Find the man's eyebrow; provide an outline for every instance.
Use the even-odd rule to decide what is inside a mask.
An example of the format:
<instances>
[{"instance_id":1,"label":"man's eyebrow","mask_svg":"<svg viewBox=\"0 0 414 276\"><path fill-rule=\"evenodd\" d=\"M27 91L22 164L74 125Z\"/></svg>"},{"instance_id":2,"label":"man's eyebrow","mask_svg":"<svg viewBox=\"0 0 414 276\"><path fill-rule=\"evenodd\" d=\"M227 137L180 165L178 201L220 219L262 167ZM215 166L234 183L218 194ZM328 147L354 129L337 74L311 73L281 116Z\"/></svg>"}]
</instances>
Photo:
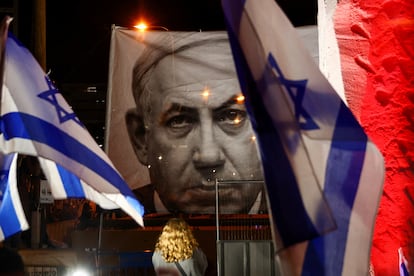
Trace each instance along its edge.
<instances>
[{"instance_id":1,"label":"man's eyebrow","mask_svg":"<svg viewBox=\"0 0 414 276\"><path fill-rule=\"evenodd\" d=\"M192 113L196 112L196 108L193 107L189 107L181 104L175 103L171 103L169 107L164 111L162 112L161 121L165 121L163 120L170 114L175 112L186 113ZM240 104L239 105L244 103L244 101L237 100L240 95L232 95L228 100L223 103L218 107L213 109L213 113L229 107L236 104Z\"/></svg>"},{"instance_id":2,"label":"man's eyebrow","mask_svg":"<svg viewBox=\"0 0 414 276\"><path fill-rule=\"evenodd\" d=\"M239 104L244 104L244 103L243 99L242 101L238 100L239 95L232 95L228 100L218 107L214 109L213 108L213 112L223 110L221 109L225 109L231 106L236 104L241 105Z\"/></svg>"},{"instance_id":3,"label":"man's eyebrow","mask_svg":"<svg viewBox=\"0 0 414 276\"><path fill-rule=\"evenodd\" d=\"M169 114L174 113L178 113L176 112L183 113L194 113L196 112L194 108L185 106L181 104L175 103L171 103L170 107L161 113L160 122L163 122L167 120L169 115Z\"/></svg>"},{"instance_id":4,"label":"man's eyebrow","mask_svg":"<svg viewBox=\"0 0 414 276\"><path fill-rule=\"evenodd\" d=\"M168 109L167 108L164 112L163 110L163 114L167 114L173 112L189 112L194 110L194 108L193 107L189 107L181 104L175 103L171 103L171 104Z\"/></svg>"}]
</instances>

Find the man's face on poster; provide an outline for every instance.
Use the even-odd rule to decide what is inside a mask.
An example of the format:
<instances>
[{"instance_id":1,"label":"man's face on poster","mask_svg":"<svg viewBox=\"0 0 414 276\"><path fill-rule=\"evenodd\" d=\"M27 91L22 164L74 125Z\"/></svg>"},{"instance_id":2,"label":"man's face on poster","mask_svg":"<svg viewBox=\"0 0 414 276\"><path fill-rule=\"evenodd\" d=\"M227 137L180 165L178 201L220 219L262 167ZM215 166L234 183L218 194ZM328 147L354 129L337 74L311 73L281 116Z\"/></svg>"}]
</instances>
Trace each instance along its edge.
<instances>
[{"instance_id":1,"label":"man's face on poster","mask_svg":"<svg viewBox=\"0 0 414 276\"><path fill-rule=\"evenodd\" d=\"M203 45L195 48L197 55L204 54L202 62L180 57L195 55L192 49L185 50L179 57L172 55L162 58L156 66L146 87L150 90L151 113L146 114L145 132L139 140L146 144L138 151L140 162L148 166L152 184L154 184L161 200L168 210L190 213L214 213L216 201L216 179L221 181L244 180L239 184L219 185L219 207L221 213L248 213L262 190L262 184L245 182L245 180L263 180L260 161L258 157L255 138L245 109L244 102L239 86L230 52L220 60L216 60L220 65L212 64L216 54L209 50L203 51Z\"/></svg>"}]
</instances>

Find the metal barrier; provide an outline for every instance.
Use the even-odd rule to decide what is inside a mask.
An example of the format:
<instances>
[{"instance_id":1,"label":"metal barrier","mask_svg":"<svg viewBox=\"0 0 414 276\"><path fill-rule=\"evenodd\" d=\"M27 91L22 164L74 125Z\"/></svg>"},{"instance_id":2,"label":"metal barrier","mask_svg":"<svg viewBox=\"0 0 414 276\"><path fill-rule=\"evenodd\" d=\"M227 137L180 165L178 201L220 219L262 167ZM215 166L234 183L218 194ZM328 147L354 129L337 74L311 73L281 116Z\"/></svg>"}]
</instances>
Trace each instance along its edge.
<instances>
[{"instance_id":1,"label":"metal barrier","mask_svg":"<svg viewBox=\"0 0 414 276\"><path fill-rule=\"evenodd\" d=\"M249 241L246 240L242 241L234 241L236 240L226 241L218 241L218 261L219 265L218 270L218 275L233 276L251 276L255 275L268 276L278 276L280 275L275 263L274 258L273 243L271 240L267 241L262 240L262 241L255 240Z\"/></svg>"},{"instance_id":2,"label":"metal barrier","mask_svg":"<svg viewBox=\"0 0 414 276\"><path fill-rule=\"evenodd\" d=\"M22 258L25 266L25 275L34 276L54 276L67 275L67 272L72 268L76 267L78 260L76 252L70 249L23 249L18 251Z\"/></svg>"},{"instance_id":3,"label":"metal barrier","mask_svg":"<svg viewBox=\"0 0 414 276\"><path fill-rule=\"evenodd\" d=\"M262 214L223 214L221 210L220 205L227 199L220 197L220 187L224 187L232 185L262 185L265 183L260 180L233 180L229 181L221 180L216 180L216 231L217 253L217 274L220 276L249 276L253 275L270 276L279 276L279 270L276 264L269 217L266 213ZM259 196L256 200L257 206L261 206L260 201L267 197Z\"/></svg>"},{"instance_id":4,"label":"metal barrier","mask_svg":"<svg viewBox=\"0 0 414 276\"><path fill-rule=\"evenodd\" d=\"M25 275L30 276L53 276L66 275L67 271L67 268L62 266L59 267L55 266L26 266L25 269L26 272Z\"/></svg>"}]
</instances>

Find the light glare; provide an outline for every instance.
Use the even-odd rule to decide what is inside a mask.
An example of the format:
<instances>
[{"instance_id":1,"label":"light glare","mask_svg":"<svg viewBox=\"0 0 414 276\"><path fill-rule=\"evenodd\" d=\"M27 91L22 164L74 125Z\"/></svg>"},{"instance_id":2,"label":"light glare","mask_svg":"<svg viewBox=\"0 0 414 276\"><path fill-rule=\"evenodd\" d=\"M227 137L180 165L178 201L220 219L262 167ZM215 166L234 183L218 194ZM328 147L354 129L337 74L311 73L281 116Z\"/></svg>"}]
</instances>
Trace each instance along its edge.
<instances>
[{"instance_id":1,"label":"light glare","mask_svg":"<svg viewBox=\"0 0 414 276\"><path fill-rule=\"evenodd\" d=\"M238 97L237 95L236 101L240 104L244 102L245 98L243 95L239 95Z\"/></svg>"},{"instance_id":2,"label":"light glare","mask_svg":"<svg viewBox=\"0 0 414 276\"><path fill-rule=\"evenodd\" d=\"M74 272L69 273L69 276L91 276L92 274L91 272L83 268L78 268L73 271Z\"/></svg>"},{"instance_id":3,"label":"light glare","mask_svg":"<svg viewBox=\"0 0 414 276\"><path fill-rule=\"evenodd\" d=\"M206 99L209 97L210 93L209 89L206 87L205 87L202 93L203 98Z\"/></svg>"},{"instance_id":4,"label":"light glare","mask_svg":"<svg viewBox=\"0 0 414 276\"><path fill-rule=\"evenodd\" d=\"M134 26L134 27L138 29L138 30L143 32L144 31L149 27L144 23L140 23Z\"/></svg>"}]
</instances>

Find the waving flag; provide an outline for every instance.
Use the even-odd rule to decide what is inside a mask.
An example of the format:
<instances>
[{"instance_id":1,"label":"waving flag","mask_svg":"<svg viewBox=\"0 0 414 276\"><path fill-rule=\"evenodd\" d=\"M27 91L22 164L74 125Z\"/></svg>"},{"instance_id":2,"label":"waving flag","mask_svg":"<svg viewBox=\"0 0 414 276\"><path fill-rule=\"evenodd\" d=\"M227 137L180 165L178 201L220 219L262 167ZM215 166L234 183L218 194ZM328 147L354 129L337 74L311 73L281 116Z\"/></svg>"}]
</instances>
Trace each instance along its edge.
<instances>
[{"instance_id":1,"label":"waving flag","mask_svg":"<svg viewBox=\"0 0 414 276\"><path fill-rule=\"evenodd\" d=\"M409 276L408 265L408 263L403 253L402 247L398 249L399 261L399 268L400 276Z\"/></svg>"},{"instance_id":2,"label":"waving flag","mask_svg":"<svg viewBox=\"0 0 414 276\"><path fill-rule=\"evenodd\" d=\"M13 153L8 155L0 155L0 169L1 167L0 176L0 240L4 240L5 238L14 234L17 232L27 230L29 226L26 220L23 208L21 203L17 186L16 166L17 160L17 153Z\"/></svg>"},{"instance_id":3,"label":"waving flag","mask_svg":"<svg viewBox=\"0 0 414 276\"><path fill-rule=\"evenodd\" d=\"M367 275L373 227L384 178L383 158L377 149L370 141L350 111L322 74L310 55L303 46L293 26L273 0L222 0L230 40L242 90L245 96L247 109L258 138L272 218L275 244L279 252L282 272L286 275Z\"/></svg>"},{"instance_id":4,"label":"waving flag","mask_svg":"<svg viewBox=\"0 0 414 276\"><path fill-rule=\"evenodd\" d=\"M143 208L106 155L93 139L84 126L76 116L62 96L28 50L15 38L10 33L7 39L0 42L5 43L4 64L4 74L1 99L0 149L3 154L14 152L38 157L43 171L51 186L51 192L56 199L63 199L71 197L86 198L95 202L105 209L121 208L142 226ZM0 222L2 228L14 221L16 217L4 211L0 216L9 218ZM9 204L9 201L2 200L1 205ZM14 225L26 225L15 221ZM24 230L25 226L13 231ZM12 207L0 209L2 211L8 210Z\"/></svg>"}]
</instances>

